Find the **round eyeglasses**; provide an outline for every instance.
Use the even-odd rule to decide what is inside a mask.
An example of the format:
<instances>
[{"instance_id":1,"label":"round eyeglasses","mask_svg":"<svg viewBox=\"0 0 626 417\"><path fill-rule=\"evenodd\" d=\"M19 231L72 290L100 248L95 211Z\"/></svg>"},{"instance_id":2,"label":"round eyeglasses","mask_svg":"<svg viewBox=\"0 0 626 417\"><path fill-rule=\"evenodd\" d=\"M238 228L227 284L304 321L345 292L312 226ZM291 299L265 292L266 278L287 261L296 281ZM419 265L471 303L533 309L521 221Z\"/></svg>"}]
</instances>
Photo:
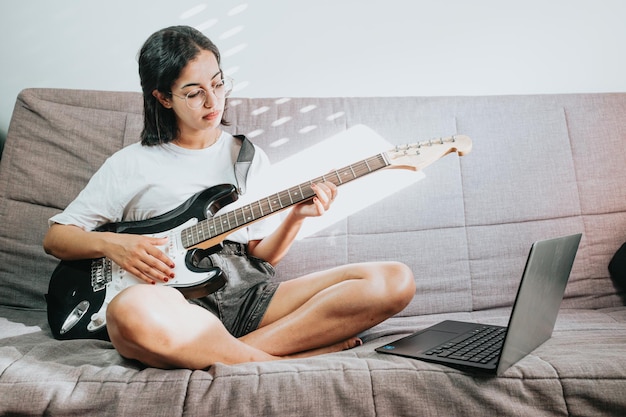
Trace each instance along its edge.
<instances>
[{"instance_id":1,"label":"round eyeglasses","mask_svg":"<svg viewBox=\"0 0 626 417\"><path fill-rule=\"evenodd\" d=\"M207 91L203 88L198 88L191 91L184 96L177 95L172 92L170 93L174 96L185 100L187 106L191 109L197 109L203 106L206 101L208 92L210 92L219 99L222 99L229 96L233 89L234 83L232 79L228 77L225 77Z\"/></svg>"}]
</instances>

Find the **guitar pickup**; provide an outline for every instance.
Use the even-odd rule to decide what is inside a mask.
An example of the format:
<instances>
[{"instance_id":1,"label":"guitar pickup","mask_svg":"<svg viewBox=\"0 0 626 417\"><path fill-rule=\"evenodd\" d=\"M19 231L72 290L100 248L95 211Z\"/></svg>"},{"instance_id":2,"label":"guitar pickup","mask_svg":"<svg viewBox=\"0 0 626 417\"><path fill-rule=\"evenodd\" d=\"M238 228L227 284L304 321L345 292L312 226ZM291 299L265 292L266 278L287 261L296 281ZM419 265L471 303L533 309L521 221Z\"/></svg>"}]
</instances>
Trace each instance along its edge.
<instances>
[{"instance_id":1,"label":"guitar pickup","mask_svg":"<svg viewBox=\"0 0 626 417\"><path fill-rule=\"evenodd\" d=\"M111 268L111 261L106 258L100 258L92 260L91 269L91 283L93 291L96 292L105 289L107 284L112 281Z\"/></svg>"}]
</instances>

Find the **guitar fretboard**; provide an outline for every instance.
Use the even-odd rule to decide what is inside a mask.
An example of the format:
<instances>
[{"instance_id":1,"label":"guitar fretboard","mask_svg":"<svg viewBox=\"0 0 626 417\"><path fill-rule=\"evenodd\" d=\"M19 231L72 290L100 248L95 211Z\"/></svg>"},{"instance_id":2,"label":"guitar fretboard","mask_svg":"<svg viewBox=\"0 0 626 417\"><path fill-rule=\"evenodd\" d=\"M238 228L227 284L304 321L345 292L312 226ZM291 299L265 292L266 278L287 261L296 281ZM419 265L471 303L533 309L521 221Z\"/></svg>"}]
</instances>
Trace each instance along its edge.
<instances>
[{"instance_id":1,"label":"guitar fretboard","mask_svg":"<svg viewBox=\"0 0 626 417\"><path fill-rule=\"evenodd\" d=\"M382 153L343 168L282 191L226 213L202 221L181 231L181 238L184 248L190 248L205 241L230 232L265 217L312 198L316 194L311 187L314 183L331 182L339 186L386 167L390 164Z\"/></svg>"}]
</instances>

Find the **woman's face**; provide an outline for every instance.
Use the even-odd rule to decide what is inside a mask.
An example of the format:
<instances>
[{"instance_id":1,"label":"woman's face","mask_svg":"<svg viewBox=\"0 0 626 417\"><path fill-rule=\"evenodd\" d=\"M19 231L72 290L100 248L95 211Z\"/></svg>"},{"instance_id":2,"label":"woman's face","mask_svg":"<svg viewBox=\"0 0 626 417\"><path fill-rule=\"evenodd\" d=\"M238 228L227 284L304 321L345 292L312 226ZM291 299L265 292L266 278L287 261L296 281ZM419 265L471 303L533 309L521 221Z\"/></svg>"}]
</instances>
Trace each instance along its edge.
<instances>
[{"instance_id":1,"label":"woman's face","mask_svg":"<svg viewBox=\"0 0 626 417\"><path fill-rule=\"evenodd\" d=\"M169 102L176 115L179 130L182 137L190 135L197 135L204 132L211 133L220 126L225 106L225 98L216 96L213 88L221 83L223 75L216 58L211 51L202 50L194 60L188 62L181 72L179 77L172 86L171 90L173 95ZM199 108L190 108L187 104L185 97L191 92L202 88L206 94L206 101Z\"/></svg>"}]
</instances>

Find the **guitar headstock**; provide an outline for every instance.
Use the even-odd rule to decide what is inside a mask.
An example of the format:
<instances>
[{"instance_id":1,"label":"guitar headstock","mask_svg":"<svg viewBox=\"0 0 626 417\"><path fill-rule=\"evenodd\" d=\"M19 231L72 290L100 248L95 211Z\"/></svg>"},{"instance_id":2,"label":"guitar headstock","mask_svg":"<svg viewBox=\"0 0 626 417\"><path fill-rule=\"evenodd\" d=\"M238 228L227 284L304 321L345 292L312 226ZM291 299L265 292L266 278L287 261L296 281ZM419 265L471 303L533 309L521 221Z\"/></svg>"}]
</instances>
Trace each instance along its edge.
<instances>
[{"instance_id":1,"label":"guitar headstock","mask_svg":"<svg viewBox=\"0 0 626 417\"><path fill-rule=\"evenodd\" d=\"M390 164L394 167L415 170L419 170L424 168L444 156L450 153L456 153L460 156L464 156L472 150L472 141L468 136L462 135L455 135L444 138L439 138L416 143L397 146L385 153Z\"/></svg>"}]
</instances>

